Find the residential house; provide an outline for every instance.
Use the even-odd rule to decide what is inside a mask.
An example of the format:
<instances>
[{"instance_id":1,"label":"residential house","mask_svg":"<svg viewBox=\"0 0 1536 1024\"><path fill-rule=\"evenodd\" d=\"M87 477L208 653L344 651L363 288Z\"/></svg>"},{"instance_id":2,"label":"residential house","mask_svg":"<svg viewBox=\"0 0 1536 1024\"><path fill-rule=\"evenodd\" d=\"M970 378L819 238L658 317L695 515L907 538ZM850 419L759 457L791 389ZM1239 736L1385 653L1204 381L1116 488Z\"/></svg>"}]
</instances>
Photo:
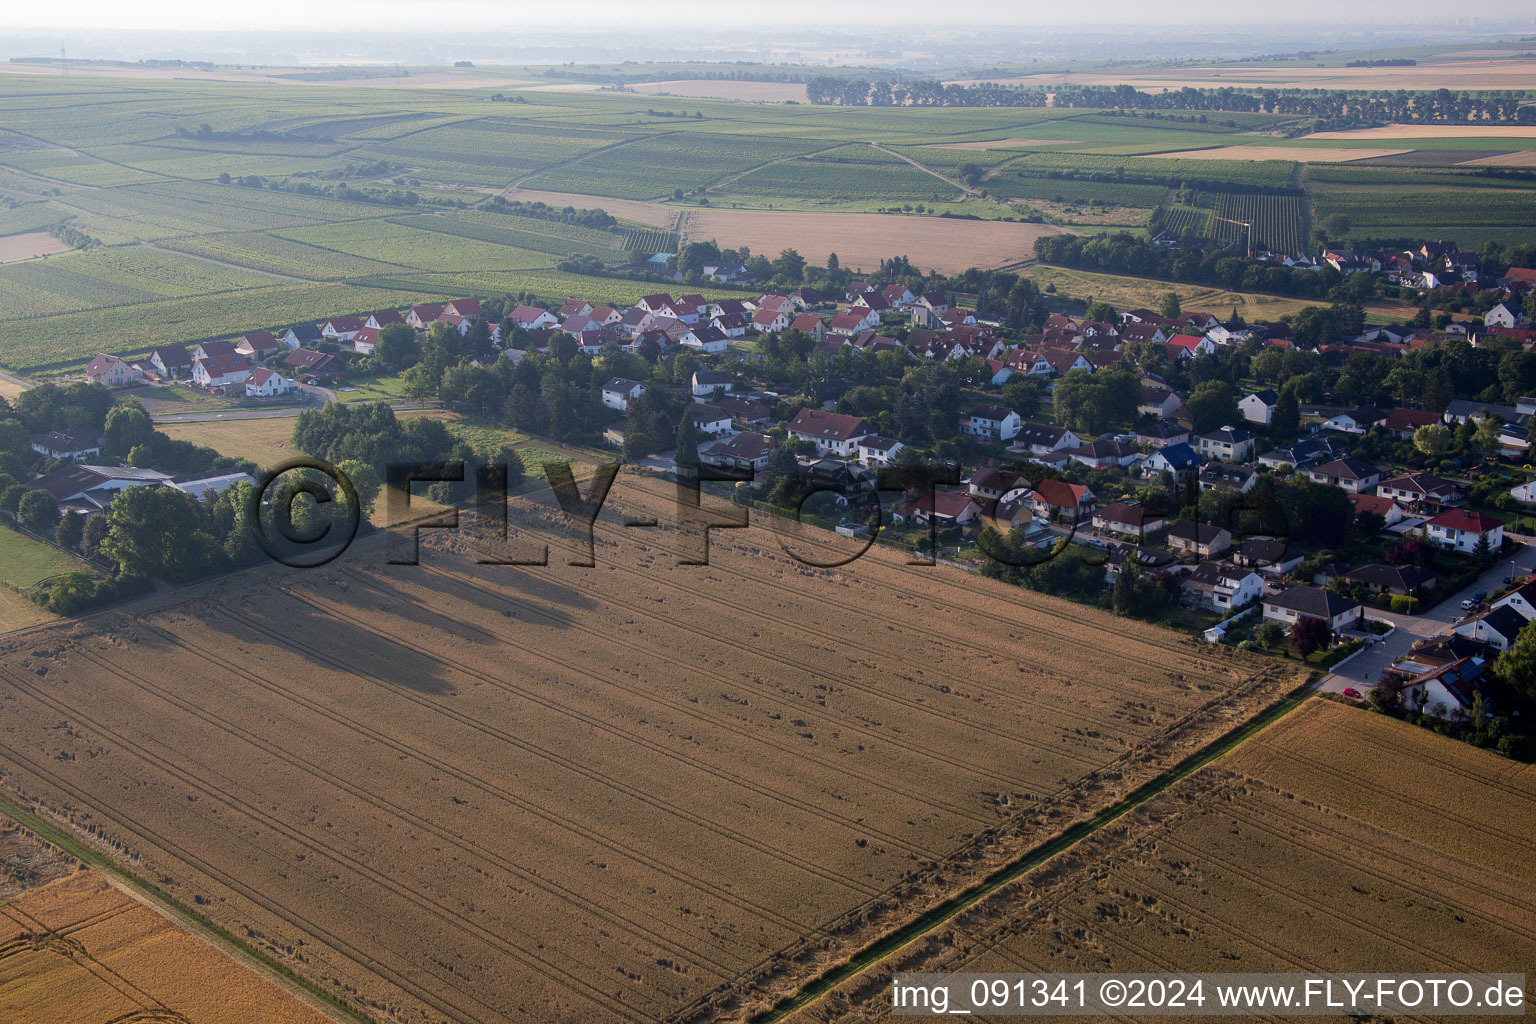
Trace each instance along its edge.
<instances>
[{"instance_id":1,"label":"residential house","mask_svg":"<svg viewBox=\"0 0 1536 1024\"><path fill-rule=\"evenodd\" d=\"M1328 461L1342 451L1342 447L1319 435L1315 435L1300 440L1291 446L1274 449L1258 456L1259 464L1275 469L1298 468L1305 468L1321 461Z\"/></svg>"},{"instance_id":2,"label":"residential house","mask_svg":"<svg viewBox=\"0 0 1536 1024\"><path fill-rule=\"evenodd\" d=\"M910 520L922 525L932 525L939 529L944 529L952 526L964 529L977 525L981 517L981 508L966 492L952 491L931 487L916 499L903 502L894 507L893 512L898 519Z\"/></svg>"},{"instance_id":3,"label":"residential house","mask_svg":"<svg viewBox=\"0 0 1536 1024\"><path fill-rule=\"evenodd\" d=\"M1534 577L1492 602L1492 607L1498 607L1511 606L1527 620L1536 619L1536 577Z\"/></svg>"},{"instance_id":4,"label":"residential house","mask_svg":"<svg viewBox=\"0 0 1536 1024\"><path fill-rule=\"evenodd\" d=\"M812 407L805 407L798 412L787 427L791 437L812 441L816 446L818 454L831 454L845 457L855 454L860 439L873 433L870 423L859 417L831 412Z\"/></svg>"},{"instance_id":5,"label":"residential house","mask_svg":"<svg viewBox=\"0 0 1536 1024\"><path fill-rule=\"evenodd\" d=\"M732 428L732 422L728 413L716 406L707 403L693 402L688 407L688 414L699 431L707 436L721 436L729 433Z\"/></svg>"},{"instance_id":6,"label":"residential house","mask_svg":"<svg viewBox=\"0 0 1536 1024\"><path fill-rule=\"evenodd\" d=\"M354 350L364 355L372 355L378 343L380 329L364 326L357 331L352 338L351 343Z\"/></svg>"},{"instance_id":7,"label":"residential house","mask_svg":"<svg viewBox=\"0 0 1536 1024\"><path fill-rule=\"evenodd\" d=\"M273 370L262 368L257 368L249 373L244 382L246 397L271 398L289 394L296 390L296 383Z\"/></svg>"},{"instance_id":8,"label":"residential house","mask_svg":"<svg viewBox=\"0 0 1536 1024\"><path fill-rule=\"evenodd\" d=\"M1425 713L1449 721L1466 721L1471 714L1476 696L1483 685L1487 674L1487 663L1481 658L1471 656L1429 671L1404 682L1401 691L1401 698L1408 707L1422 707Z\"/></svg>"},{"instance_id":9,"label":"residential house","mask_svg":"<svg viewBox=\"0 0 1536 1024\"><path fill-rule=\"evenodd\" d=\"M695 399L705 399L714 398L731 387L732 379L728 371L701 369L695 371L691 379L691 390Z\"/></svg>"},{"instance_id":10,"label":"residential house","mask_svg":"<svg viewBox=\"0 0 1536 1024\"><path fill-rule=\"evenodd\" d=\"M1418 429L1424 426L1441 423L1442 419L1440 414L1424 410L1407 409L1399 407L1392 410L1383 423L1384 427L1393 438L1399 440L1410 440Z\"/></svg>"},{"instance_id":11,"label":"residential house","mask_svg":"<svg viewBox=\"0 0 1536 1024\"><path fill-rule=\"evenodd\" d=\"M1510 492L1516 501L1526 504L1536 504L1536 479L1514 486Z\"/></svg>"},{"instance_id":12,"label":"residential house","mask_svg":"<svg viewBox=\"0 0 1536 1024\"><path fill-rule=\"evenodd\" d=\"M1249 462L1253 457L1256 444L1254 435L1246 429L1224 426L1217 430L1197 436L1198 451L1204 458L1212 458L1225 462Z\"/></svg>"},{"instance_id":13,"label":"residential house","mask_svg":"<svg viewBox=\"0 0 1536 1024\"><path fill-rule=\"evenodd\" d=\"M899 440L883 437L877 434L868 434L858 439L856 444L857 460L859 464L868 468L880 468L889 466L904 446Z\"/></svg>"},{"instance_id":14,"label":"residential house","mask_svg":"<svg viewBox=\"0 0 1536 1024\"><path fill-rule=\"evenodd\" d=\"M1305 555L1298 549L1293 549L1284 539L1259 537L1252 537L1231 550L1230 558L1237 565L1255 569L1267 574L1282 575L1291 571L1303 561Z\"/></svg>"},{"instance_id":15,"label":"residential house","mask_svg":"<svg viewBox=\"0 0 1536 1024\"><path fill-rule=\"evenodd\" d=\"M206 341L200 343L192 349L191 356L194 362L198 359L217 358L228 356L239 356L232 342L219 340L221 341Z\"/></svg>"},{"instance_id":16,"label":"residential house","mask_svg":"<svg viewBox=\"0 0 1536 1024\"><path fill-rule=\"evenodd\" d=\"M1266 426L1272 423L1273 414L1278 402L1278 394L1272 389L1261 389L1247 395L1239 401L1238 406L1244 417L1249 422Z\"/></svg>"},{"instance_id":17,"label":"residential house","mask_svg":"<svg viewBox=\"0 0 1536 1024\"><path fill-rule=\"evenodd\" d=\"M306 349L298 349L288 354L282 361L283 366L295 372L319 375L336 373L342 369L341 362L337 355Z\"/></svg>"},{"instance_id":18,"label":"residential house","mask_svg":"<svg viewBox=\"0 0 1536 1024\"><path fill-rule=\"evenodd\" d=\"M1455 399L1448 404L1445 415L1445 420L1458 424L1471 420L1480 421L1489 417L1495 418L1507 423L1521 422L1522 417L1517 408L1510 406L1464 399Z\"/></svg>"},{"instance_id":19,"label":"residential house","mask_svg":"<svg viewBox=\"0 0 1536 1024\"><path fill-rule=\"evenodd\" d=\"M1187 603L1195 607L1222 613L1245 606L1265 595L1265 581L1260 574L1250 569L1212 561L1202 561L1181 582L1181 589Z\"/></svg>"},{"instance_id":20,"label":"residential house","mask_svg":"<svg viewBox=\"0 0 1536 1024\"><path fill-rule=\"evenodd\" d=\"M372 312L366 319L364 326L377 329L396 324L405 325L404 316L397 310L389 309Z\"/></svg>"},{"instance_id":21,"label":"residential house","mask_svg":"<svg viewBox=\"0 0 1536 1024\"><path fill-rule=\"evenodd\" d=\"M855 310L867 310L877 315L881 312L892 308L892 304L888 301L880 291L867 291L859 294L852 302L851 308Z\"/></svg>"},{"instance_id":22,"label":"residential house","mask_svg":"<svg viewBox=\"0 0 1536 1024\"><path fill-rule=\"evenodd\" d=\"M1152 512L1144 506L1130 503L1114 502L1097 509L1092 518L1092 524L1095 529L1141 540L1161 530L1166 524L1166 517Z\"/></svg>"},{"instance_id":23,"label":"residential house","mask_svg":"<svg viewBox=\"0 0 1536 1024\"><path fill-rule=\"evenodd\" d=\"M827 326L822 317L812 313L798 313L789 323L789 329L809 335L820 342L827 334Z\"/></svg>"},{"instance_id":24,"label":"residential house","mask_svg":"<svg viewBox=\"0 0 1536 1024\"><path fill-rule=\"evenodd\" d=\"M1361 493L1353 493L1348 496L1354 510L1357 521L1360 515L1367 513L1378 515L1383 519L1383 528L1389 528L1403 522L1406 517L1402 508L1392 499L1375 494Z\"/></svg>"},{"instance_id":25,"label":"residential house","mask_svg":"<svg viewBox=\"0 0 1536 1024\"><path fill-rule=\"evenodd\" d=\"M155 470L123 466L104 466L85 464L72 464L26 482L23 486L27 489L45 491L58 502L76 502L106 510L117 494L127 487L138 486L158 487L170 479L169 475Z\"/></svg>"},{"instance_id":26,"label":"residential house","mask_svg":"<svg viewBox=\"0 0 1536 1024\"><path fill-rule=\"evenodd\" d=\"M1425 523L1425 536L1427 541L1440 547L1464 553L1473 553L1484 540L1491 551L1496 552L1502 548L1505 522L1479 512L1462 509L1452 509L1436 516Z\"/></svg>"},{"instance_id":27,"label":"residential house","mask_svg":"<svg viewBox=\"0 0 1536 1024\"><path fill-rule=\"evenodd\" d=\"M158 374L168 379L186 376L190 373L192 361L186 347L177 345L155 347L149 354L148 360Z\"/></svg>"},{"instance_id":28,"label":"residential house","mask_svg":"<svg viewBox=\"0 0 1536 1024\"><path fill-rule=\"evenodd\" d=\"M345 315L332 318L324 323L321 328L323 337L340 343L350 343L365 325L363 319L355 315Z\"/></svg>"},{"instance_id":29,"label":"residential house","mask_svg":"<svg viewBox=\"0 0 1536 1024\"><path fill-rule=\"evenodd\" d=\"M1096 505L1096 497L1086 485L1069 483L1058 479L1045 479L1035 486L1030 502L1035 515L1045 519L1072 523L1090 521Z\"/></svg>"},{"instance_id":30,"label":"residential house","mask_svg":"<svg viewBox=\"0 0 1536 1024\"><path fill-rule=\"evenodd\" d=\"M1287 625L1306 619L1322 621L1333 634L1356 625L1363 618L1363 607L1359 602L1319 587L1304 585L1295 585L1276 595L1265 599L1263 605L1263 619Z\"/></svg>"},{"instance_id":31,"label":"residential house","mask_svg":"<svg viewBox=\"0 0 1536 1024\"><path fill-rule=\"evenodd\" d=\"M669 317L677 317L677 311L671 296L665 293L659 293L642 297L635 305L646 312ZM589 308L582 312L591 312Z\"/></svg>"},{"instance_id":32,"label":"residential house","mask_svg":"<svg viewBox=\"0 0 1536 1024\"><path fill-rule=\"evenodd\" d=\"M86 458L99 456L101 448L98 443L64 432L54 431L39 436L30 438L29 443L32 450L51 459L68 459L72 461L80 461Z\"/></svg>"},{"instance_id":33,"label":"residential house","mask_svg":"<svg viewBox=\"0 0 1536 1024\"><path fill-rule=\"evenodd\" d=\"M1037 456L1043 456L1054 452L1081 447L1083 442L1076 434L1066 428L1046 424L1030 423L1020 423L1013 437L1013 443L1010 447L1009 451L1022 452Z\"/></svg>"},{"instance_id":34,"label":"residential house","mask_svg":"<svg viewBox=\"0 0 1536 1024\"><path fill-rule=\"evenodd\" d=\"M731 437L719 440L701 450L700 457L703 464L732 469L759 471L765 469L776 442L772 436L752 431L743 431Z\"/></svg>"},{"instance_id":35,"label":"residential house","mask_svg":"<svg viewBox=\"0 0 1536 1024\"><path fill-rule=\"evenodd\" d=\"M1136 428L1134 437L1137 443L1158 449L1174 444L1188 442L1191 435L1190 431L1178 423L1166 420L1157 420L1143 427Z\"/></svg>"},{"instance_id":36,"label":"residential house","mask_svg":"<svg viewBox=\"0 0 1536 1024\"><path fill-rule=\"evenodd\" d=\"M759 309L753 315L750 326L755 331L759 333L778 333L787 329L790 321L788 315L782 309Z\"/></svg>"},{"instance_id":37,"label":"residential house","mask_svg":"<svg viewBox=\"0 0 1536 1024\"><path fill-rule=\"evenodd\" d=\"M1176 442L1164 446L1147 458L1143 464L1144 470L1150 474L1170 473L1181 483L1197 474L1202 463L1202 457L1186 442Z\"/></svg>"},{"instance_id":38,"label":"residential house","mask_svg":"<svg viewBox=\"0 0 1536 1024\"><path fill-rule=\"evenodd\" d=\"M1458 623L1452 628L1455 634L1480 642L1500 651L1510 649L1529 621L1511 606L1502 605Z\"/></svg>"},{"instance_id":39,"label":"residential house","mask_svg":"<svg viewBox=\"0 0 1536 1024\"><path fill-rule=\"evenodd\" d=\"M1183 334L1175 334L1166 341L1165 350L1170 361L1176 361L1192 359L1199 355L1213 355L1217 347L1212 341L1202 336Z\"/></svg>"},{"instance_id":40,"label":"residential house","mask_svg":"<svg viewBox=\"0 0 1536 1024\"><path fill-rule=\"evenodd\" d=\"M1173 418L1183 406L1182 398L1162 384L1143 382L1141 386L1141 395L1138 406L1138 416L1153 416L1164 420Z\"/></svg>"},{"instance_id":41,"label":"residential house","mask_svg":"<svg viewBox=\"0 0 1536 1024\"><path fill-rule=\"evenodd\" d=\"M230 355L195 359L192 372L192 381L207 389L245 383L251 372L251 364L244 357L237 355Z\"/></svg>"},{"instance_id":42,"label":"residential house","mask_svg":"<svg viewBox=\"0 0 1536 1024\"><path fill-rule=\"evenodd\" d=\"M1375 425L1383 423L1390 416L1387 411L1371 406L1360 406L1340 411L1327 418L1322 425L1322 429L1355 434L1363 434Z\"/></svg>"},{"instance_id":43,"label":"residential house","mask_svg":"<svg viewBox=\"0 0 1536 1024\"><path fill-rule=\"evenodd\" d=\"M99 354L92 359L85 369L86 377L93 383L110 388L120 388L143 383L145 378L142 370L114 355L106 354Z\"/></svg>"},{"instance_id":44,"label":"residential house","mask_svg":"<svg viewBox=\"0 0 1536 1024\"><path fill-rule=\"evenodd\" d=\"M1215 559L1232 546L1232 536L1229 530L1209 523L1182 520L1174 523L1168 528L1167 543L1170 549L1182 556L1193 555L1203 560Z\"/></svg>"},{"instance_id":45,"label":"residential house","mask_svg":"<svg viewBox=\"0 0 1536 1024\"><path fill-rule=\"evenodd\" d=\"M963 432L975 436L995 440L1007 441L1019 434L1021 425L1020 417L1016 412L997 405L983 404L973 407L968 416L960 425Z\"/></svg>"},{"instance_id":46,"label":"residential house","mask_svg":"<svg viewBox=\"0 0 1536 1024\"><path fill-rule=\"evenodd\" d=\"M833 334L849 336L873 329L879 325L879 316L874 310L855 308L834 315L828 325L828 331Z\"/></svg>"},{"instance_id":47,"label":"residential house","mask_svg":"<svg viewBox=\"0 0 1536 1024\"><path fill-rule=\"evenodd\" d=\"M1353 456L1345 456L1311 468L1308 472L1308 478L1314 482L1339 487L1353 494L1367 494L1377 487L1380 480L1380 470L1373 465Z\"/></svg>"},{"instance_id":48,"label":"residential house","mask_svg":"<svg viewBox=\"0 0 1536 1024\"><path fill-rule=\"evenodd\" d=\"M994 467L984 467L975 471L967 481L968 493L983 502L994 501L1019 487L1024 478L1019 473Z\"/></svg>"},{"instance_id":49,"label":"residential house","mask_svg":"<svg viewBox=\"0 0 1536 1024\"><path fill-rule=\"evenodd\" d=\"M1071 461L1097 469L1129 466L1144 458L1138 448L1127 442L1112 438L1100 438L1075 448L1062 450Z\"/></svg>"},{"instance_id":50,"label":"residential house","mask_svg":"<svg viewBox=\"0 0 1536 1024\"><path fill-rule=\"evenodd\" d=\"M1390 499L1411 510L1440 510L1463 505L1466 496L1457 483L1428 473L1409 472L1380 481L1376 488L1376 494Z\"/></svg>"},{"instance_id":51,"label":"residential house","mask_svg":"<svg viewBox=\"0 0 1536 1024\"><path fill-rule=\"evenodd\" d=\"M1054 374L1062 375L1074 370L1092 372L1096 368L1081 352L1057 348L1046 348L1041 351L1040 355L1048 364Z\"/></svg>"},{"instance_id":52,"label":"residential house","mask_svg":"<svg viewBox=\"0 0 1536 1024\"><path fill-rule=\"evenodd\" d=\"M1344 574L1343 579L1366 588L1372 594L1386 593L1393 596L1419 596L1422 592L1434 589L1438 582L1438 575L1413 564L1398 566L1372 563L1352 570Z\"/></svg>"},{"instance_id":53,"label":"residential house","mask_svg":"<svg viewBox=\"0 0 1536 1024\"><path fill-rule=\"evenodd\" d=\"M519 304L507 315L513 326L527 330L535 330L540 328L554 326L561 321L547 309L523 304Z\"/></svg>"},{"instance_id":54,"label":"residential house","mask_svg":"<svg viewBox=\"0 0 1536 1024\"><path fill-rule=\"evenodd\" d=\"M601 391L601 401L605 407L627 413L632 402L646 392L644 383L623 378L612 378L603 384Z\"/></svg>"},{"instance_id":55,"label":"residential house","mask_svg":"<svg viewBox=\"0 0 1536 1024\"><path fill-rule=\"evenodd\" d=\"M1254 466L1217 462L1209 462L1200 467L1198 475L1199 488L1202 492L1218 488L1231 489L1243 494L1248 493L1258 480L1258 474Z\"/></svg>"},{"instance_id":56,"label":"residential house","mask_svg":"<svg viewBox=\"0 0 1536 1024\"><path fill-rule=\"evenodd\" d=\"M324 340L324 335L320 326L316 324L297 324L287 328L284 332L282 338L284 346L292 351L301 348L312 348ZM187 368L190 372L190 360Z\"/></svg>"},{"instance_id":57,"label":"residential house","mask_svg":"<svg viewBox=\"0 0 1536 1024\"><path fill-rule=\"evenodd\" d=\"M1484 324L1488 327L1501 327L1511 329L1517 328L1522 320L1520 313L1509 303L1500 302L1493 307L1484 315Z\"/></svg>"}]
</instances>

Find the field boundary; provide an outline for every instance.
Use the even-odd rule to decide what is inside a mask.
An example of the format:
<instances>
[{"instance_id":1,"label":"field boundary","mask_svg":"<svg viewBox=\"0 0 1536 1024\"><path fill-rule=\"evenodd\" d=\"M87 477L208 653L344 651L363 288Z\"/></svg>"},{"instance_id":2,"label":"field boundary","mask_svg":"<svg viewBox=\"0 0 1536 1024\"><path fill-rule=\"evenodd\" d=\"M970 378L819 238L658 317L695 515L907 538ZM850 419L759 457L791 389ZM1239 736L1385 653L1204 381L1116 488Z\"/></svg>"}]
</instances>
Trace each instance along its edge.
<instances>
[{"instance_id":1,"label":"field boundary","mask_svg":"<svg viewBox=\"0 0 1536 1024\"><path fill-rule=\"evenodd\" d=\"M1003 887L1076 846L1194 772L1227 753L1258 732L1292 713L1313 697L1316 673L1312 673L1298 687L1109 807L1031 849L966 890L860 950L839 965L832 967L768 1009L749 1018L751 1024L775 1024L820 999L823 995L920 940Z\"/></svg>"},{"instance_id":2,"label":"field boundary","mask_svg":"<svg viewBox=\"0 0 1536 1024\"><path fill-rule=\"evenodd\" d=\"M376 1020L310 983L283 964L225 931L208 919L172 899L151 884L140 879L101 853L13 801L8 794L0 792L0 812L39 838L94 869L120 890L208 942L221 952L342 1024L379 1024Z\"/></svg>"}]
</instances>

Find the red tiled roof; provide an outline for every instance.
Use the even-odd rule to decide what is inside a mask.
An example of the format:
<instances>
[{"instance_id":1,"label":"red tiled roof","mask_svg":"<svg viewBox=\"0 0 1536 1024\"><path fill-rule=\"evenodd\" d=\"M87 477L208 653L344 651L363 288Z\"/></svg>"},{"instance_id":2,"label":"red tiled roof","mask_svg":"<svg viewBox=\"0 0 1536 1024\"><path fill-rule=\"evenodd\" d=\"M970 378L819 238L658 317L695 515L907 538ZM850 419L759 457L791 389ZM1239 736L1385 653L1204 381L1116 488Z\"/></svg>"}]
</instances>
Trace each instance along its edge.
<instances>
[{"instance_id":1,"label":"red tiled roof","mask_svg":"<svg viewBox=\"0 0 1536 1024\"><path fill-rule=\"evenodd\" d=\"M1445 529L1482 534L1505 525L1503 521L1478 512L1464 509L1455 509L1441 514L1428 521L1428 526L1438 526Z\"/></svg>"}]
</instances>

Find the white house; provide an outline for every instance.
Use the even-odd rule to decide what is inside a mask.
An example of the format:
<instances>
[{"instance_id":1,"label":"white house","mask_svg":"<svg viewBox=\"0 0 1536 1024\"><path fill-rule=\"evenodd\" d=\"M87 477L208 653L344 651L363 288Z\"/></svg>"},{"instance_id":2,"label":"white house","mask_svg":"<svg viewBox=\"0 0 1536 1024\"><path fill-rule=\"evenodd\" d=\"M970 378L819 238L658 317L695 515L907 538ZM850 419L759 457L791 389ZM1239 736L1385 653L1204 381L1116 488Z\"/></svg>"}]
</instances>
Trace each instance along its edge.
<instances>
[{"instance_id":1,"label":"white house","mask_svg":"<svg viewBox=\"0 0 1536 1024\"><path fill-rule=\"evenodd\" d=\"M1380 480L1380 472L1377 467L1353 456L1345 456L1309 469L1307 473L1309 479L1314 482L1339 487L1352 494L1369 494L1376 488Z\"/></svg>"},{"instance_id":2,"label":"white house","mask_svg":"<svg viewBox=\"0 0 1536 1024\"><path fill-rule=\"evenodd\" d=\"M1516 311L1505 303L1499 303L1490 309L1484 318L1484 326L1491 327L1514 328L1518 325L1520 318Z\"/></svg>"},{"instance_id":3,"label":"white house","mask_svg":"<svg viewBox=\"0 0 1536 1024\"><path fill-rule=\"evenodd\" d=\"M1528 504L1536 504L1536 479L1516 486L1510 492L1517 501Z\"/></svg>"},{"instance_id":4,"label":"white house","mask_svg":"<svg viewBox=\"0 0 1536 1024\"><path fill-rule=\"evenodd\" d=\"M1247 462L1252 459L1256 444L1254 435L1246 429L1224 426L1217 430L1197 436L1198 450L1201 456L1227 462Z\"/></svg>"},{"instance_id":5,"label":"white house","mask_svg":"<svg viewBox=\"0 0 1536 1024\"><path fill-rule=\"evenodd\" d=\"M1404 683L1401 693L1403 701L1410 707L1422 706L1426 714L1448 720L1466 720L1471 711L1476 693L1485 674L1486 666L1484 659L1475 656L1461 659L1421 674Z\"/></svg>"},{"instance_id":6,"label":"white house","mask_svg":"<svg viewBox=\"0 0 1536 1024\"><path fill-rule=\"evenodd\" d=\"M1018 425L1010 450L1026 452L1032 455L1041 456L1062 450L1082 447L1083 441L1069 429L1047 424L1026 423Z\"/></svg>"},{"instance_id":7,"label":"white house","mask_svg":"<svg viewBox=\"0 0 1536 1024\"><path fill-rule=\"evenodd\" d=\"M69 459L75 461L100 455L100 445L66 433L55 431L43 435L31 438L29 443L32 450L53 459Z\"/></svg>"},{"instance_id":8,"label":"white house","mask_svg":"<svg viewBox=\"0 0 1536 1024\"><path fill-rule=\"evenodd\" d=\"M1203 561L1182 582L1182 589L1190 603L1208 610L1222 612L1247 605L1265 594L1265 579L1255 570L1219 562Z\"/></svg>"},{"instance_id":9,"label":"white house","mask_svg":"<svg viewBox=\"0 0 1536 1024\"><path fill-rule=\"evenodd\" d=\"M1020 432L1021 422L1019 415L1013 411L1000 406L984 404L974 407L960 426L967 433L975 436L1004 441L1010 440Z\"/></svg>"},{"instance_id":10,"label":"white house","mask_svg":"<svg viewBox=\"0 0 1536 1024\"><path fill-rule=\"evenodd\" d=\"M275 397L291 393L297 388L295 382L270 369L260 368L250 372L244 381L246 397Z\"/></svg>"},{"instance_id":11,"label":"white house","mask_svg":"<svg viewBox=\"0 0 1536 1024\"><path fill-rule=\"evenodd\" d=\"M732 379L728 372L720 370L713 370L701 369L695 371L691 379L691 391L694 399L709 398L714 397L731 387Z\"/></svg>"},{"instance_id":12,"label":"white house","mask_svg":"<svg viewBox=\"0 0 1536 1024\"><path fill-rule=\"evenodd\" d=\"M730 415L718 407L707 403L694 402L689 404L688 413L700 433L711 436L719 436L729 433L732 427L732 421Z\"/></svg>"},{"instance_id":13,"label":"white house","mask_svg":"<svg viewBox=\"0 0 1536 1024\"><path fill-rule=\"evenodd\" d=\"M1504 525L1502 521L1478 512L1461 509L1454 509L1442 513L1428 521L1425 526L1425 536L1429 542L1438 546L1464 553L1472 553L1478 546L1480 541L1486 538L1490 550L1496 552L1502 547Z\"/></svg>"},{"instance_id":14,"label":"white house","mask_svg":"<svg viewBox=\"0 0 1536 1024\"><path fill-rule=\"evenodd\" d=\"M1238 404L1240 411L1248 422L1267 426L1271 424L1274 411L1278 402L1278 394L1272 389L1263 389L1246 395Z\"/></svg>"},{"instance_id":15,"label":"white house","mask_svg":"<svg viewBox=\"0 0 1536 1024\"><path fill-rule=\"evenodd\" d=\"M831 412L812 407L805 407L800 410L789 424L788 431L791 437L812 441L816 446L818 454L847 457L856 453L858 442L874 432L868 422L859 417Z\"/></svg>"},{"instance_id":16,"label":"white house","mask_svg":"<svg viewBox=\"0 0 1536 1024\"><path fill-rule=\"evenodd\" d=\"M645 385L639 382L622 378L613 378L606 382L601 388L601 401L606 407L620 411L628 411L630 403L645 393Z\"/></svg>"},{"instance_id":17,"label":"white house","mask_svg":"<svg viewBox=\"0 0 1536 1024\"><path fill-rule=\"evenodd\" d=\"M1358 623L1363 614L1363 608L1358 602L1316 586L1296 585L1264 601L1263 619L1289 625L1301 619L1312 619L1324 622L1333 633Z\"/></svg>"},{"instance_id":18,"label":"white house","mask_svg":"<svg viewBox=\"0 0 1536 1024\"><path fill-rule=\"evenodd\" d=\"M857 441L857 462L867 468L878 468L888 466L904 447L901 441L870 433Z\"/></svg>"},{"instance_id":19,"label":"white house","mask_svg":"<svg viewBox=\"0 0 1536 1024\"><path fill-rule=\"evenodd\" d=\"M251 373L251 367L248 361L237 355L200 358L194 361L192 373L192 381L206 388L219 387L245 383Z\"/></svg>"}]
</instances>

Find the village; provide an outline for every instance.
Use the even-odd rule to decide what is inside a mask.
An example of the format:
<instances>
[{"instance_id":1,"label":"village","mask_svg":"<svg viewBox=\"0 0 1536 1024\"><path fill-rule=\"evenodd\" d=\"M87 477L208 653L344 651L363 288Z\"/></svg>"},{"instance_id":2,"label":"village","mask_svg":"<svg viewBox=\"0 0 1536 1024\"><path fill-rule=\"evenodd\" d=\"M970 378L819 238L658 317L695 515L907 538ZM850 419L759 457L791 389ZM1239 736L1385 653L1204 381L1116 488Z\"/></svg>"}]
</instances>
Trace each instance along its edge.
<instances>
[{"instance_id":1,"label":"village","mask_svg":"<svg viewBox=\"0 0 1536 1024\"><path fill-rule=\"evenodd\" d=\"M1536 510L1536 480L1523 468L1536 429L1536 337L1527 317L1536 271L1512 268L1480 293L1497 290L1480 323L1463 319L1433 327L1353 324L1345 338L1306 344L1291 324L1181 311L1176 295L1156 310L1087 303L1084 313L1051 312L1036 294L1032 323L967 307L957 294L912 283L853 280L838 294L810 286L707 300L701 293L646 295L629 307L572 298L557 307L512 298L463 299L348 315L203 343L151 349L141 360L100 354L85 369L84 380L118 393L188 385L238 408L323 405L368 374L399 383L398 395L507 419L521 429L579 436L616 448L625 462L660 459L740 475L736 500L754 501L845 535L909 547L917 555L1176 626L1207 640L1306 659L1325 671L1381 644L1400 653L1375 680L1338 688L1353 700L1368 695L1448 722L1467 722L1491 660L1512 644L1535 608L1509 560L1524 548L1511 521ZM192 487L197 495L250 481L255 467L226 465L192 474L102 463L100 438L61 431L31 437L39 464L24 490L45 492L67 518L108 508L128 487ZM519 414L515 376L544 368L578 380L561 427L545 373L536 410ZM1404 618L1423 617L1449 601L1457 614L1433 635L1405 646ZM473 384L451 382L445 363L501 378L489 403ZM1424 247L1420 264L1449 261L1475 282L1475 258L1458 260L1445 242ZM1381 272L1352 253L1325 252L1340 273ZM903 471L942 468L954 485L913 486ZM744 268L705 267L709 278L744 273Z\"/></svg>"}]
</instances>

